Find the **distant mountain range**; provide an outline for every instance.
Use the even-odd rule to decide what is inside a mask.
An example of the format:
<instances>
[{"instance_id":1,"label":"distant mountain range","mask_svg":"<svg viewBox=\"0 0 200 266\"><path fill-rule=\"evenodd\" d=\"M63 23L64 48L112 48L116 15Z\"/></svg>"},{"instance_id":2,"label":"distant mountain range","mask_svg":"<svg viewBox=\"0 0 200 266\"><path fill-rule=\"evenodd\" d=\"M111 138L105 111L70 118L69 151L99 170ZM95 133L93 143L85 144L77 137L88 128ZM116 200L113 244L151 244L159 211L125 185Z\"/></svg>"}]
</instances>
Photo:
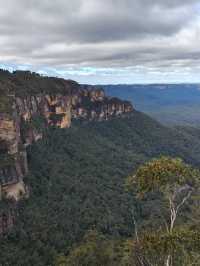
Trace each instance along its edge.
<instances>
[{"instance_id":1,"label":"distant mountain range","mask_svg":"<svg viewBox=\"0 0 200 266\"><path fill-rule=\"evenodd\" d=\"M200 126L200 84L153 84L149 85L102 85L108 95L113 96L132 101L136 109L140 111L143 111L164 124L171 125L179 125Z\"/></svg>"}]
</instances>

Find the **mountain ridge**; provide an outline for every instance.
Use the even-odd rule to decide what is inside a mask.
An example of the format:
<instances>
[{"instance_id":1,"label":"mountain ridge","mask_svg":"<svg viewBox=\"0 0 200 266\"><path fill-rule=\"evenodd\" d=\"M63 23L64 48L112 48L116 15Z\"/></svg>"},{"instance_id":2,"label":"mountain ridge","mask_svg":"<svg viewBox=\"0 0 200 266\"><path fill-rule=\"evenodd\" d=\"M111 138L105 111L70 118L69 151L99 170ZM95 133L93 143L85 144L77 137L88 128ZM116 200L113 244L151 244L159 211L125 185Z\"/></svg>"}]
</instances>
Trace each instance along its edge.
<instances>
[{"instance_id":1,"label":"mountain ridge","mask_svg":"<svg viewBox=\"0 0 200 266\"><path fill-rule=\"evenodd\" d=\"M107 94L134 102L134 105L137 110L144 112L164 124L169 126L178 125L198 126L200 123L200 111L199 107L200 103L200 84L186 84L162 84L140 85L108 85L102 86L105 90Z\"/></svg>"},{"instance_id":2,"label":"mountain ridge","mask_svg":"<svg viewBox=\"0 0 200 266\"><path fill-rule=\"evenodd\" d=\"M111 119L116 116L124 116L134 111L133 106L127 101L123 101L117 98L107 97L102 89L97 88L90 86L80 86L76 81L53 78L43 77L37 74L26 71L17 71L12 73L0 70L0 141L1 145L0 150L0 200L3 198L17 201L29 195L29 189L24 182L24 178L28 173L28 166L26 148L33 143L44 137L44 132L48 126L52 126L62 128L69 128L74 120L86 120L90 121L95 120L99 121ZM2 213L0 219L0 233L6 231L6 227L10 227L9 216L7 218L8 223L4 214Z\"/></svg>"},{"instance_id":3,"label":"mountain ridge","mask_svg":"<svg viewBox=\"0 0 200 266\"><path fill-rule=\"evenodd\" d=\"M21 177L21 182L12 183L13 178L7 189L11 195L18 196L17 200L7 200L4 193L0 206L0 253L1 263L14 265L17 260L19 265L51 265L59 253L67 253L73 245L81 240L87 230L94 228L112 237L128 237L132 235L133 225L130 211L133 206L137 207L137 202L125 189L125 180L128 175L132 174L140 164L152 158L163 156L180 157L186 162L198 167L200 163L200 133L198 129L185 127L168 128L147 115L138 111L128 102L114 98L107 98L103 90L89 85L84 87L70 82L65 85L65 81L45 78L45 82L41 84L39 75L30 82L32 74L22 72L18 73L17 100L13 101L13 80L10 84L9 97L3 97L1 108L5 108L5 103L13 102L7 112L1 112L0 134L1 138L0 147L1 169L9 175L10 171L16 178ZM156 208L149 201L141 211L140 221L145 223L151 215L151 208ZM22 172L21 176L16 175L17 171ZM41 93L35 94L35 89ZM0 86L1 90L7 89ZM13 185L18 188L13 190ZM35 85L31 85L34 79ZM11 166L10 170L4 170ZM52 81L53 86L49 87Z\"/></svg>"}]
</instances>

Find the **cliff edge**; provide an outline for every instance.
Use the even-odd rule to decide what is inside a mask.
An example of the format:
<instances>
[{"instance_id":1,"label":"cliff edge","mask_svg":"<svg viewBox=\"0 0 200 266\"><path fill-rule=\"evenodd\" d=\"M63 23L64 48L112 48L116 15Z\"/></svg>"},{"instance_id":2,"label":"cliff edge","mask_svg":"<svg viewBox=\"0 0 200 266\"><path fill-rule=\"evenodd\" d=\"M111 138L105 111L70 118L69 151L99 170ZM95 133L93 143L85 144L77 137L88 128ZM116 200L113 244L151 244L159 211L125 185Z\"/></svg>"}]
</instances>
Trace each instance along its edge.
<instances>
[{"instance_id":1,"label":"cliff edge","mask_svg":"<svg viewBox=\"0 0 200 266\"><path fill-rule=\"evenodd\" d=\"M26 147L36 141L42 138L44 130L49 126L54 126L62 128L68 128L74 120L98 121L107 120L117 116L123 116L133 112L133 107L131 103L117 98L110 98L106 96L104 90L93 86L81 85L74 81L50 77L43 77L38 74L27 71L18 71L11 73L0 69L0 200L5 199L15 202L19 201L23 197L27 197L29 193L27 187L24 183L24 177L28 172L28 164L27 160ZM10 213L5 218L5 213L0 211L0 232L5 231L7 227L11 226L13 219Z\"/></svg>"}]
</instances>

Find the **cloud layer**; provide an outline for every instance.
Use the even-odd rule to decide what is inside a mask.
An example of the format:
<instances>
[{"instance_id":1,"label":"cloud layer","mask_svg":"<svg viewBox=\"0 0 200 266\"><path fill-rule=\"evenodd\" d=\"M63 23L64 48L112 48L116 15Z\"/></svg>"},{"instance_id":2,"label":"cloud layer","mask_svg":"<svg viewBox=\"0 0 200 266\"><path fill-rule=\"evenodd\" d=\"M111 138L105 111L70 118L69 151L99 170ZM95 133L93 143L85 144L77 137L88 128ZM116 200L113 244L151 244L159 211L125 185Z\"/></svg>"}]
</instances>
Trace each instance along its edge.
<instances>
[{"instance_id":1,"label":"cloud layer","mask_svg":"<svg viewBox=\"0 0 200 266\"><path fill-rule=\"evenodd\" d=\"M199 81L198 74L200 67L200 18L199 14L200 8L199 1L191 0L89 0L56 0L52 1L44 0L9 0L5 1L0 0L1 7L0 12L0 62L3 67L30 68L45 74L59 75L80 80L82 82L102 83L111 82L117 83L122 82L143 82L166 81L170 82L186 80Z\"/></svg>"}]
</instances>

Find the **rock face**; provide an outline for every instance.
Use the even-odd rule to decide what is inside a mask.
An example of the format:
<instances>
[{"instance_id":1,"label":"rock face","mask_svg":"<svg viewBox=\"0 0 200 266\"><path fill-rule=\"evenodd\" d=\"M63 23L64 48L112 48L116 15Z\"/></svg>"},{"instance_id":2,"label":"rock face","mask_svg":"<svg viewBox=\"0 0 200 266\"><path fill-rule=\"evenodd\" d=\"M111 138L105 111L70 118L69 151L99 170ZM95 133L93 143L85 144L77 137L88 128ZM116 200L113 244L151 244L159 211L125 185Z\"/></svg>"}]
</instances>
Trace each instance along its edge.
<instances>
[{"instance_id":1,"label":"rock face","mask_svg":"<svg viewBox=\"0 0 200 266\"><path fill-rule=\"evenodd\" d=\"M79 119L96 120L100 121L103 120L107 120L113 117L114 117L129 113L133 111L133 107L132 106L129 102L120 100L121 99L114 98L110 98L106 97L105 93L102 89L98 89L91 86L84 86L82 90L79 94L75 96L72 102L72 119Z\"/></svg>"},{"instance_id":2,"label":"rock face","mask_svg":"<svg viewBox=\"0 0 200 266\"><path fill-rule=\"evenodd\" d=\"M22 145L20 130L20 124L19 117L13 114L13 116L8 115L4 114L1 114L0 119L0 191L1 189L0 198L6 198L18 200L20 197L26 193L26 189L23 181L23 177L28 173L28 167L27 163L25 146ZM21 186L17 185L21 183Z\"/></svg>"},{"instance_id":3,"label":"rock face","mask_svg":"<svg viewBox=\"0 0 200 266\"><path fill-rule=\"evenodd\" d=\"M42 138L44 129L49 126L56 126L62 128L69 128L72 122L77 119L90 121L95 120L99 121L111 119L113 117L126 115L134 111L131 103L115 98L108 98L102 89L96 88L92 86L82 86L75 82L61 79L41 77L37 74L26 72L16 72L12 74L6 71L0 71L0 94L0 199L9 199L16 202L28 195L28 190L23 180L28 171L28 167L26 151L26 147L36 141ZM0 233L6 231L6 227L9 229L13 223L14 219L13 213L5 214L0 212Z\"/></svg>"}]
</instances>

